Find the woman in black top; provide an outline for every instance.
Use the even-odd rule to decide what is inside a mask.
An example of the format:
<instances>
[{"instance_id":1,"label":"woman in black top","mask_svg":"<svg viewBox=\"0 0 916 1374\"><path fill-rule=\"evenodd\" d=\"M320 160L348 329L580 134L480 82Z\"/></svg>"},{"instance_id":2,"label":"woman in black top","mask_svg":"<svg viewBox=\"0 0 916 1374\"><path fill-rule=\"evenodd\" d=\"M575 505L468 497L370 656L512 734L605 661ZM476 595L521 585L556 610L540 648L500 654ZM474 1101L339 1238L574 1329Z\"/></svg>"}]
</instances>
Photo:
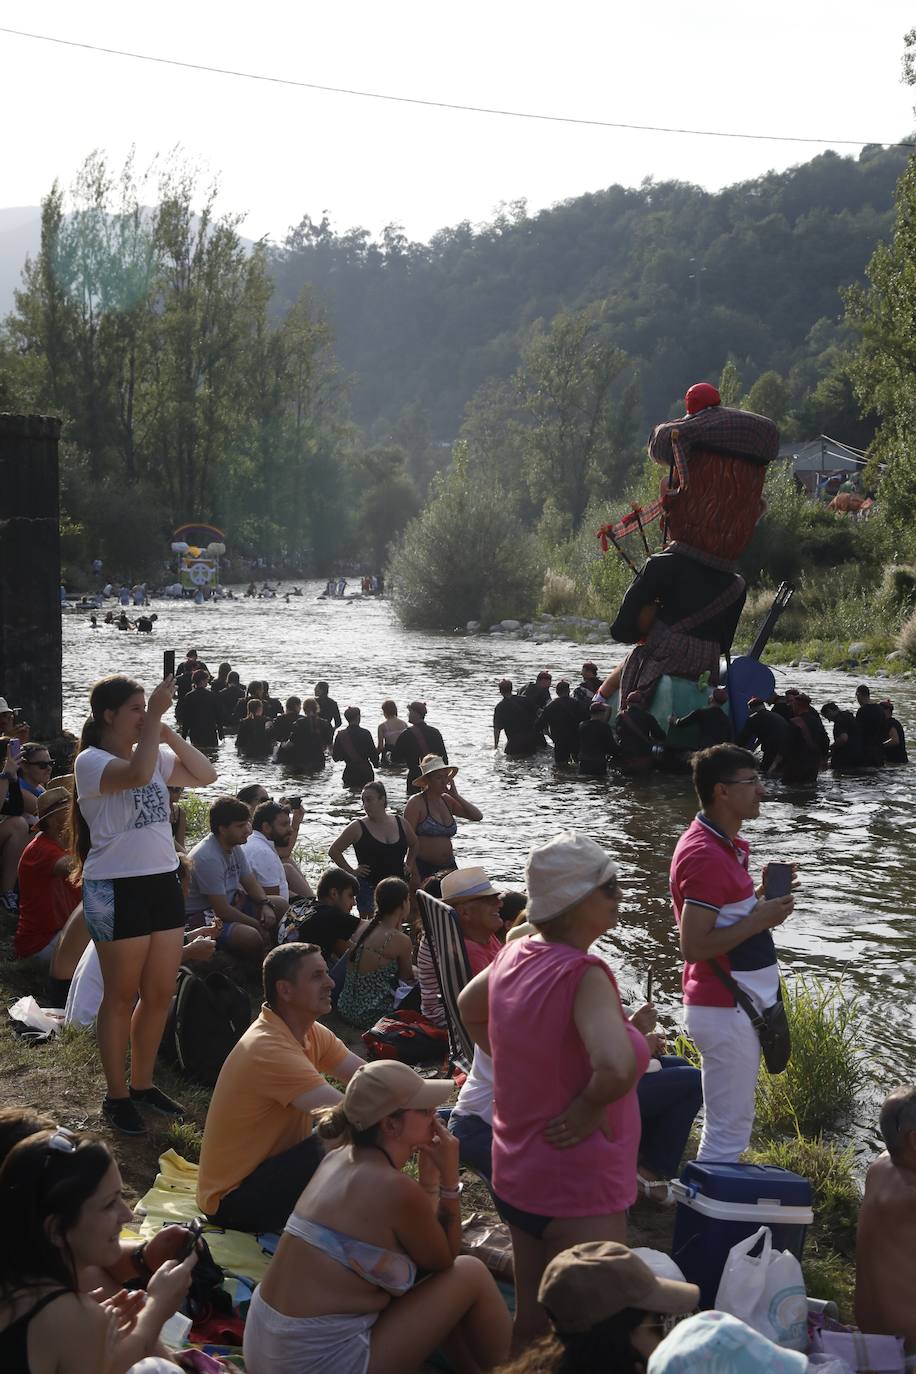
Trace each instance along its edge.
<instances>
[{"instance_id":1,"label":"woman in black top","mask_svg":"<svg viewBox=\"0 0 916 1374\"><path fill-rule=\"evenodd\" d=\"M382 782L374 781L364 786L361 797L365 815L351 822L330 846L329 854L333 863L359 880L360 885L357 895L357 903L361 916L373 911L373 896L376 885L387 877L404 878L405 872L415 881L414 866L416 836L411 826L401 817L387 810L387 792ZM357 867L352 867L344 857L344 852L352 847L356 855Z\"/></svg>"},{"instance_id":2,"label":"woman in black top","mask_svg":"<svg viewBox=\"0 0 916 1374\"><path fill-rule=\"evenodd\" d=\"M267 723L264 717L263 702L257 698L249 698L247 705L247 713L244 719L240 722L236 738L237 751L255 756L267 756L271 751L272 745L267 733Z\"/></svg>"},{"instance_id":3,"label":"woman in black top","mask_svg":"<svg viewBox=\"0 0 916 1374\"><path fill-rule=\"evenodd\" d=\"M908 758L904 728L894 716L894 710L893 703L887 699L879 703L885 716L884 758L887 763L896 764L904 764L909 762Z\"/></svg>"},{"instance_id":4,"label":"woman in black top","mask_svg":"<svg viewBox=\"0 0 916 1374\"><path fill-rule=\"evenodd\" d=\"M335 737L332 754L333 760L344 762L343 783L349 787L361 787L374 780L374 766L378 766L378 753L376 744L370 732L360 726L361 713L358 707L349 706L343 713L347 724Z\"/></svg>"},{"instance_id":5,"label":"woman in black top","mask_svg":"<svg viewBox=\"0 0 916 1374\"><path fill-rule=\"evenodd\" d=\"M324 768L326 761L326 751L333 741L333 729L329 722L320 717L318 703L314 698L306 698L302 705L303 714L296 718L290 729L289 737L279 748L277 758L287 766L300 771L314 771Z\"/></svg>"},{"instance_id":6,"label":"woman in black top","mask_svg":"<svg viewBox=\"0 0 916 1374\"><path fill-rule=\"evenodd\" d=\"M13 914L18 913L18 899L16 885L19 859L31 836L26 814L37 814L36 796L21 788L16 761L11 757L10 748L12 741L11 736L0 736L0 824L0 910Z\"/></svg>"}]
</instances>

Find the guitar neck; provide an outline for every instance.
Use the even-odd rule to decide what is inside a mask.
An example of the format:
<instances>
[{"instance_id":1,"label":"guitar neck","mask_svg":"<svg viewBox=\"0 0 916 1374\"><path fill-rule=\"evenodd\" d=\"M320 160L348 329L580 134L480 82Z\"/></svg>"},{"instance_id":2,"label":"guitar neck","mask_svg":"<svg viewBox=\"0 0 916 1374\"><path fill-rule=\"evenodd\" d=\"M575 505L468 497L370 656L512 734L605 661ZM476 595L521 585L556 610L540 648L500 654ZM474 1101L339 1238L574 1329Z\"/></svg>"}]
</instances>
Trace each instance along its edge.
<instances>
[{"instance_id":1,"label":"guitar neck","mask_svg":"<svg viewBox=\"0 0 916 1374\"><path fill-rule=\"evenodd\" d=\"M770 638L781 615L789 603L794 593L794 585L784 582L778 588L772 605L757 635L749 652L749 657L759 660Z\"/></svg>"}]
</instances>

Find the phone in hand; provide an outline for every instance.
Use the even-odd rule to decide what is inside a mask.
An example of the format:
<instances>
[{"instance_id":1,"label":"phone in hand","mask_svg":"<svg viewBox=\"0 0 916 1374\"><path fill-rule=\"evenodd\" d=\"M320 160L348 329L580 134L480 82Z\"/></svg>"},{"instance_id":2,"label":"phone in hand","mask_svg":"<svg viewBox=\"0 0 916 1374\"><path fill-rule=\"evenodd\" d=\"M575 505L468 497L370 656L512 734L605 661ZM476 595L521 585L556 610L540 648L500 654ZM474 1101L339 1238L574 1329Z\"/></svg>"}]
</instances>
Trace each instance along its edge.
<instances>
[{"instance_id":1,"label":"phone in hand","mask_svg":"<svg viewBox=\"0 0 916 1374\"><path fill-rule=\"evenodd\" d=\"M767 866L765 885L765 896L766 900L784 897L790 894L793 876L791 864L779 862L775 863L771 862Z\"/></svg>"},{"instance_id":2,"label":"phone in hand","mask_svg":"<svg viewBox=\"0 0 916 1374\"><path fill-rule=\"evenodd\" d=\"M652 1003L653 994L654 972L652 968L650 968L647 975L646 986L646 1003Z\"/></svg>"},{"instance_id":3,"label":"phone in hand","mask_svg":"<svg viewBox=\"0 0 916 1374\"><path fill-rule=\"evenodd\" d=\"M188 1233L187 1239L183 1245L179 1257L179 1262L184 1261L195 1249L202 1234L203 1228L202 1224L199 1220L195 1218L187 1224L186 1229Z\"/></svg>"},{"instance_id":4,"label":"phone in hand","mask_svg":"<svg viewBox=\"0 0 916 1374\"><path fill-rule=\"evenodd\" d=\"M163 679L167 678L175 675L176 652L173 648L164 652L163 659Z\"/></svg>"}]
</instances>

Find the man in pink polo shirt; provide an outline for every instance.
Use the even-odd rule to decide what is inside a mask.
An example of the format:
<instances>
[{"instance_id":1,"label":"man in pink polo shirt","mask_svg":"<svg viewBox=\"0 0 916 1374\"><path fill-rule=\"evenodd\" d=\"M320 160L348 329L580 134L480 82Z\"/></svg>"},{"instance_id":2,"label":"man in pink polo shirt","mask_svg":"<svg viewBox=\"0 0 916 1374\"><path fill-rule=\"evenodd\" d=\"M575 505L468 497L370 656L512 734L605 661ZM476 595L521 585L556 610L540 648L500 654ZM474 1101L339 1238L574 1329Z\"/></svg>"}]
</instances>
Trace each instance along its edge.
<instances>
[{"instance_id":1,"label":"man in pink polo shirt","mask_svg":"<svg viewBox=\"0 0 916 1374\"><path fill-rule=\"evenodd\" d=\"M763 881L757 889L749 872L749 845L738 833L742 824L757 817L764 792L754 755L740 747L723 743L693 755L693 779L701 809L676 846L670 869L670 887L684 961L683 986L687 1031L701 1053L705 1112L698 1161L735 1163L750 1142L760 1055L759 1039L750 1019L709 963L714 959L761 1011L775 1002L779 994L779 969L771 930L785 921L795 907L792 895L763 901Z\"/></svg>"}]
</instances>

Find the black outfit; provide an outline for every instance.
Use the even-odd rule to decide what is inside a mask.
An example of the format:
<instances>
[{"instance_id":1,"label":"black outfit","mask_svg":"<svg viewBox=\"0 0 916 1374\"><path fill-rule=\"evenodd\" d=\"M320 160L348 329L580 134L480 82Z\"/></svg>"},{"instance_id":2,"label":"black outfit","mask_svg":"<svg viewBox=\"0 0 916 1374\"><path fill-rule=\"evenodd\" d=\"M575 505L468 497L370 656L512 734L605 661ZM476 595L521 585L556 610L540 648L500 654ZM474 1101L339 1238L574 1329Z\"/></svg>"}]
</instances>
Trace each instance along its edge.
<instances>
[{"instance_id":1,"label":"black outfit","mask_svg":"<svg viewBox=\"0 0 916 1374\"><path fill-rule=\"evenodd\" d=\"M299 714L291 715L284 712L269 723L269 735L276 743L283 743L287 741L295 724L303 717Z\"/></svg>"},{"instance_id":2,"label":"black outfit","mask_svg":"<svg viewBox=\"0 0 916 1374\"><path fill-rule=\"evenodd\" d=\"M529 755L537 751L543 743L543 737L540 731L536 728L534 716L529 702L514 694L501 698L495 707L493 716L494 736L503 730L506 735L505 754L510 755Z\"/></svg>"},{"instance_id":3,"label":"black outfit","mask_svg":"<svg viewBox=\"0 0 916 1374\"><path fill-rule=\"evenodd\" d=\"M31 1368L28 1356L28 1330L31 1320L44 1308L61 1296L66 1295L70 1290L59 1288L42 1297L18 1318L7 1326L0 1334L0 1366L5 1374L30 1374Z\"/></svg>"},{"instance_id":4,"label":"black outfit","mask_svg":"<svg viewBox=\"0 0 916 1374\"><path fill-rule=\"evenodd\" d=\"M858 723L851 711L841 710L833 720L833 743L830 756L831 765L835 768L857 768L863 766L865 755L862 733ZM841 734L848 737L846 743L842 745L836 742Z\"/></svg>"},{"instance_id":5,"label":"black outfit","mask_svg":"<svg viewBox=\"0 0 916 1374\"><path fill-rule=\"evenodd\" d=\"M800 715L794 715L789 723L792 743L788 752L784 757L782 772L785 781L797 783L810 783L816 781L819 770L826 756L826 752L822 753L814 733L810 728L809 712L805 712ZM822 732L826 743L826 732Z\"/></svg>"},{"instance_id":6,"label":"black outfit","mask_svg":"<svg viewBox=\"0 0 916 1374\"><path fill-rule=\"evenodd\" d=\"M909 763L906 746L905 732L900 722L893 717L885 717L885 729L888 736L892 728L896 729L900 741L899 745L884 745L884 760L889 763Z\"/></svg>"},{"instance_id":7,"label":"black outfit","mask_svg":"<svg viewBox=\"0 0 916 1374\"><path fill-rule=\"evenodd\" d=\"M712 704L705 707L698 708L684 716L677 719L675 723L677 727L688 727L693 726L697 727L698 749L704 749L723 743L733 742L733 728L730 720L719 704Z\"/></svg>"},{"instance_id":8,"label":"black outfit","mask_svg":"<svg viewBox=\"0 0 916 1374\"><path fill-rule=\"evenodd\" d=\"M787 723L791 721L793 713L790 703L784 698L777 698L774 702L770 712L784 719Z\"/></svg>"},{"instance_id":9,"label":"black outfit","mask_svg":"<svg viewBox=\"0 0 916 1374\"><path fill-rule=\"evenodd\" d=\"M448 757L442 736L438 730L423 722L412 724L398 736L391 750L392 767L408 767L407 788L408 795L416 790L413 785L415 780L420 774L420 760L428 754L438 755L447 765Z\"/></svg>"},{"instance_id":10,"label":"black outfit","mask_svg":"<svg viewBox=\"0 0 916 1374\"><path fill-rule=\"evenodd\" d=\"M373 887L387 877L404 878L404 865L407 852L409 846L400 816L396 816L398 831L398 840L391 842L381 841L371 834L365 822L360 819L361 835L352 845L359 864L368 866L369 871L364 880Z\"/></svg>"},{"instance_id":11,"label":"black outfit","mask_svg":"<svg viewBox=\"0 0 916 1374\"><path fill-rule=\"evenodd\" d=\"M248 1231L282 1231L300 1195L324 1157L324 1149L317 1136L311 1135L295 1146L262 1162L249 1176L222 1198L217 1211L209 1219L216 1225L225 1229Z\"/></svg>"},{"instance_id":12,"label":"black outfit","mask_svg":"<svg viewBox=\"0 0 916 1374\"><path fill-rule=\"evenodd\" d=\"M319 945L323 956L329 965L338 958L335 946L341 942L349 941L359 925L358 917L342 911L339 907L315 901L306 908L304 917L296 921L290 937L296 941Z\"/></svg>"},{"instance_id":13,"label":"black outfit","mask_svg":"<svg viewBox=\"0 0 916 1374\"><path fill-rule=\"evenodd\" d=\"M639 622L640 613L646 607L658 602L657 618L664 625L675 628L680 621L694 615L699 608L713 604L734 581L734 573L712 567L680 553L674 545L670 550L650 556L627 591L610 631L612 638L618 642L635 643L645 636ZM743 588L734 601L691 630L690 634L698 639L718 642L723 651L730 648L745 600Z\"/></svg>"},{"instance_id":14,"label":"black outfit","mask_svg":"<svg viewBox=\"0 0 916 1374\"><path fill-rule=\"evenodd\" d=\"M778 756L784 759L793 745L793 736L788 720L774 709L770 711L764 709L751 713L739 734L737 742L741 747L752 748L755 742L759 743L762 753L762 767L765 772L769 770Z\"/></svg>"},{"instance_id":15,"label":"black outfit","mask_svg":"<svg viewBox=\"0 0 916 1374\"><path fill-rule=\"evenodd\" d=\"M342 724L342 719L337 702L328 695L316 698L319 710L319 715L325 720L331 723L335 728L339 728Z\"/></svg>"},{"instance_id":16,"label":"black outfit","mask_svg":"<svg viewBox=\"0 0 916 1374\"><path fill-rule=\"evenodd\" d=\"M297 718L293 724L288 738L278 751L277 759L287 765L296 767L304 771L314 771L324 768L326 763L326 751L332 742L333 731L329 722L316 715L312 714Z\"/></svg>"},{"instance_id":17,"label":"black outfit","mask_svg":"<svg viewBox=\"0 0 916 1374\"><path fill-rule=\"evenodd\" d=\"M882 766L885 758L883 743L887 735L887 719L882 708L875 702L867 702L860 706L856 714L856 719L862 734L865 763L875 766Z\"/></svg>"},{"instance_id":18,"label":"black outfit","mask_svg":"<svg viewBox=\"0 0 916 1374\"><path fill-rule=\"evenodd\" d=\"M6 797L0 809L0 813L5 817L21 816L24 811L24 801L20 782L16 779L9 779Z\"/></svg>"},{"instance_id":19,"label":"black outfit","mask_svg":"<svg viewBox=\"0 0 916 1374\"><path fill-rule=\"evenodd\" d=\"M176 709L181 734L197 748L210 749L215 748L222 735L222 729L218 697L207 688L195 688L179 700Z\"/></svg>"},{"instance_id":20,"label":"black outfit","mask_svg":"<svg viewBox=\"0 0 916 1374\"><path fill-rule=\"evenodd\" d=\"M620 756L622 766L631 765L651 760L652 743L664 744L666 737L655 717L642 706L630 706L618 714L615 720L613 734Z\"/></svg>"},{"instance_id":21,"label":"black outfit","mask_svg":"<svg viewBox=\"0 0 916 1374\"><path fill-rule=\"evenodd\" d=\"M535 712L544 709L550 700L550 686L539 686L535 680L525 686L519 694L522 699L531 704Z\"/></svg>"},{"instance_id":22,"label":"black outfit","mask_svg":"<svg viewBox=\"0 0 916 1374\"><path fill-rule=\"evenodd\" d=\"M216 694L220 712L220 718L224 727L236 724L239 703L245 699L245 692L241 684L235 683L226 686Z\"/></svg>"},{"instance_id":23,"label":"black outfit","mask_svg":"<svg viewBox=\"0 0 916 1374\"><path fill-rule=\"evenodd\" d=\"M373 765L378 766L378 754L376 744L370 732L359 725L348 725L339 731L334 741L332 755L333 759L345 763L342 781L346 787L361 787L375 779Z\"/></svg>"},{"instance_id":24,"label":"black outfit","mask_svg":"<svg viewBox=\"0 0 916 1374\"><path fill-rule=\"evenodd\" d=\"M239 751L253 755L265 756L271 752L272 745L267 733L267 723L262 716L243 719L239 725L236 738L236 746Z\"/></svg>"},{"instance_id":25,"label":"black outfit","mask_svg":"<svg viewBox=\"0 0 916 1374\"><path fill-rule=\"evenodd\" d=\"M558 695L551 700L539 714L537 722L541 728L546 728L554 745L555 762L559 766L563 766L578 758L579 740L579 727L582 722L581 703L569 695Z\"/></svg>"},{"instance_id":26,"label":"black outfit","mask_svg":"<svg viewBox=\"0 0 916 1374\"><path fill-rule=\"evenodd\" d=\"M822 762L826 763L830 755L830 742L821 717L813 707L808 707L802 714L801 718L806 723L815 747Z\"/></svg>"},{"instance_id":27,"label":"black outfit","mask_svg":"<svg viewBox=\"0 0 916 1374\"><path fill-rule=\"evenodd\" d=\"M609 757L616 757L618 751L612 730L606 721L590 718L580 724L578 735L578 775L583 776L605 776Z\"/></svg>"},{"instance_id":28,"label":"black outfit","mask_svg":"<svg viewBox=\"0 0 916 1374\"><path fill-rule=\"evenodd\" d=\"M584 716L588 711L592 699L600 687L602 682L599 678L589 679L584 679L573 689L571 696L577 704L580 710L580 716Z\"/></svg>"}]
</instances>

